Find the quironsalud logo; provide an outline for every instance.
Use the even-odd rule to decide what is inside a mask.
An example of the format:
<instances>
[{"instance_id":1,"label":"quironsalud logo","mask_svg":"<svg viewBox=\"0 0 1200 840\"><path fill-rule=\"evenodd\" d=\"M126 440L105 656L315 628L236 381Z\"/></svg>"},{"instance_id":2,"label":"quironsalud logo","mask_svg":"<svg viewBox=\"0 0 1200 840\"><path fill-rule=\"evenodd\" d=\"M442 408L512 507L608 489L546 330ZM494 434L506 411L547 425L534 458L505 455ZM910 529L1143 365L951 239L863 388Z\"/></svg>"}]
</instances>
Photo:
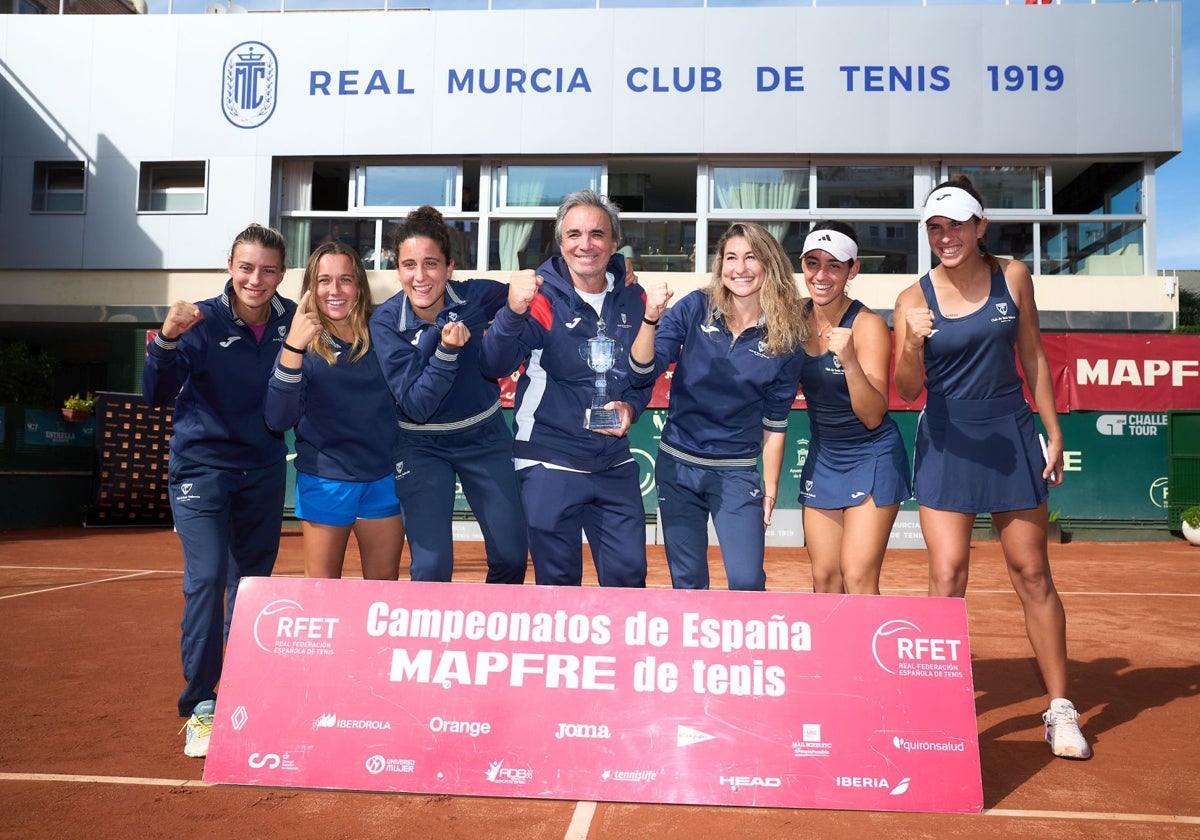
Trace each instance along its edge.
<instances>
[{"instance_id":1,"label":"quironsalud logo","mask_svg":"<svg viewBox=\"0 0 1200 840\"><path fill-rule=\"evenodd\" d=\"M246 129L259 127L269 120L275 110L277 93L278 63L274 53L269 47L259 41L246 41L235 46L226 56L222 70L222 110L227 120L236 127Z\"/></svg>"}]
</instances>

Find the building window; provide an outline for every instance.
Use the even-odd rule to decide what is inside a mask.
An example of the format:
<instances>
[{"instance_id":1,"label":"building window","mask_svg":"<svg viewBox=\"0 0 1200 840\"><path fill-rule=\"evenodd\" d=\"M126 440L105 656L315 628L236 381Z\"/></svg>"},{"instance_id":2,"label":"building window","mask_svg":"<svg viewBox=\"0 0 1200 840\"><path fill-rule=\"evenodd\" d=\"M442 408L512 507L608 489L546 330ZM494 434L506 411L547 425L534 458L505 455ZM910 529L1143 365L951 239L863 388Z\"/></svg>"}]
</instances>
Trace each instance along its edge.
<instances>
[{"instance_id":1,"label":"building window","mask_svg":"<svg viewBox=\"0 0 1200 840\"><path fill-rule=\"evenodd\" d=\"M902 209L908 210L914 207L913 168L892 166L818 166L817 171L816 206L821 208L840 209L875 208Z\"/></svg>"},{"instance_id":2,"label":"building window","mask_svg":"<svg viewBox=\"0 0 1200 840\"><path fill-rule=\"evenodd\" d=\"M602 167L598 165L510 165L503 168L498 185L497 207L543 207L556 209L567 194L582 189L600 190Z\"/></svg>"},{"instance_id":3,"label":"building window","mask_svg":"<svg viewBox=\"0 0 1200 840\"><path fill-rule=\"evenodd\" d=\"M207 164L203 161L174 161L170 162L145 162L141 165L139 183L138 212L187 213L206 213L207 195Z\"/></svg>"},{"instance_id":4,"label":"building window","mask_svg":"<svg viewBox=\"0 0 1200 840\"><path fill-rule=\"evenodd\" d=\"M1046 206L1045 193L1045 168L1040 166L950 166L947 171L950 178L960 175L965 175L983 198L985 210L1020 209L1044 210Z\"/></svg>"},{"instance_id":5,"label":"building window","mask_svg":"<svg viewBox=\"0 0 1200 840\"><path fill-rule=\"evenodd\" d=\"M453 165L421 166L368 165L363 167L363 199L361 207L418 207L424 205L453 208L457 206L455 193L458 167Z\"/></svg>"},{"instance_id":6,"label":"building window","mask_svg":"<svg viewBox=\"0 0 1200 840\"><path fill-rule=\"evenodd\" d=\"M85 163L77 161L66 161L62 162L34 162L32 211L40 213L83 213L85 209Z\"/></svg>"},{"instance_id":7,"label":"building window","mask_svg":"<svg viewBox=\"0 0 1200 840\"><path fill-rule=\"evenodd\" d=\"M713 192L711 202L714 210L737 209L784 210L809 209L809 172L807 167L790 168L714 167L712 180Z\"/></svg>"}]
</instances>

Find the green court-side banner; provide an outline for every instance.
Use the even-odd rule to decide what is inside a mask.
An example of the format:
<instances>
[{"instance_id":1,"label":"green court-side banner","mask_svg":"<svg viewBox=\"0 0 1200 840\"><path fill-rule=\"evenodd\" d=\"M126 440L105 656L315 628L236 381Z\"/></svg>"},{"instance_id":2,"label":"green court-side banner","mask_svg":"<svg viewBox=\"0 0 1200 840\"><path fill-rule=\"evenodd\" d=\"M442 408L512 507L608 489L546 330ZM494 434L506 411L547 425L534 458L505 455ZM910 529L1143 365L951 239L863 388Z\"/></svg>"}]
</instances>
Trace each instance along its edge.
<instances>
[{"instance_id":1,"label":"green court-side banner","mask_svg":"<svg viewBox=\"0 0 1200 840\"><path fill-rule=\"evenodd\" d=\"M1049 507L1064 518L1148 521L1167 519L1167 413L1074 412L1058 416L1065 440L1065 481L1051 492ZM641 491L646 513L655 514L657 507L653 468L667 411L656 409L646 411L629 433L631 450L641 472ZM810 430L807 412L799 409L790 415L777 507L781 510L799 509L800 475L809 450ZM893 412L912 458L918 412ZM470 510L460 489L456 498L456 511L465 512ZM902 511L917 510L914 501L903 503ZM511 411L504 412L511 424Z\"/></svg>"}]
</instances>

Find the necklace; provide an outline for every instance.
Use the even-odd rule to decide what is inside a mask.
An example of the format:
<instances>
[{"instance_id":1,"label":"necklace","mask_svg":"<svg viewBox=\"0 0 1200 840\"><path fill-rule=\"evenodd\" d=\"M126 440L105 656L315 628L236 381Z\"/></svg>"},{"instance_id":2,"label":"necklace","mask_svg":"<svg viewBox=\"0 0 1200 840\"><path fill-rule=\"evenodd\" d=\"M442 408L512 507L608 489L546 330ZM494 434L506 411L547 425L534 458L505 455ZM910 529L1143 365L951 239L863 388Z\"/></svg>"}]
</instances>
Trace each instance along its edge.
<instances>
[{"instance_id":1,"label":"necklace","mask_svg":"<svg viewBox=\"0 0 1200 840\"><path fill-rule=\"evenodd\" d=\"M818 329L816 336L819 338L823 337L828 330L834 328L835 324L839 323L850 305L850 301L847 297L846 304L842 308L838 315L835 319L831 319L825 326ZM814 321L816 317L816 308L814 305Z\"/></svg>"}]
</instances>

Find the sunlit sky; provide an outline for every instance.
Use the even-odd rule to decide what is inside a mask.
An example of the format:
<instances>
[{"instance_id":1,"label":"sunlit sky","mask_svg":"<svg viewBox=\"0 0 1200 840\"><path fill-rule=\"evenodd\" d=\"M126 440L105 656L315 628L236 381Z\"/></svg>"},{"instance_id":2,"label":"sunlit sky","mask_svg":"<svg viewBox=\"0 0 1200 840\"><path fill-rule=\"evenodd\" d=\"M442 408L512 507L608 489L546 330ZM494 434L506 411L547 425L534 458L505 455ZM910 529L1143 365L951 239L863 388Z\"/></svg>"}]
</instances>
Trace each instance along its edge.
<instances>
[{"instance_id":1,"label":"sunlit sky","mask_svg":"<svg viewBox=\"0 0 1200 840\"><path fill-rule=\"evenodd\" d=\"M1200 150L1194 146L1200 141L1200 14L1185 6L1182 13L1183 133L1183 151L1157 171L1157 260L1159 269L1200 270L1200 226L1196 218L1197 191L1200 186ZM384 8L384 0L284 0L287 9L322 8ZM150 14L165 13L169 8L175 13L200 13L215 0L147 0ZM866 6L919 5L923 0L816 0L818 6ZM393 0L392 6L467 7L475 7L485 0ZM278 9L281 0L235 0L238 6L252 11ZM924 5L984 5L988 0L925 0ZM1092 0L1062 0L1067 3L1086 3ZM564 6L563 0L551 0L551 5ZM231 0L216 0L217 4L228 6ZM1102 0L1102 2L1127 2L1131 0ZM681 5L693 5L692 0L685 0ZM1024 0L1009 0L1016 6Z\"/></svg>"}]
</instances>

